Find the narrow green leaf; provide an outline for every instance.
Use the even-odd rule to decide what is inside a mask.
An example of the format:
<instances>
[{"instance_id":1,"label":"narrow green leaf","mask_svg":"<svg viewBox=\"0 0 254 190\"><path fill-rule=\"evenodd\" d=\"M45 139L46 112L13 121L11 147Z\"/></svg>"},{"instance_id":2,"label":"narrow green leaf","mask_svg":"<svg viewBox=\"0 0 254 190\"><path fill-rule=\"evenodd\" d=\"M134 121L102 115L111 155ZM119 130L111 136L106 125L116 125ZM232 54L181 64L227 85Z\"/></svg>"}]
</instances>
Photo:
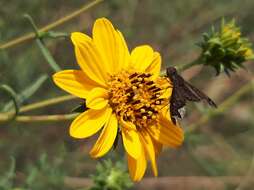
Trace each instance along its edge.
<instances>
[{"instance_id":1,"label":"narrow green leaf","mask_svg":"<svg viewBox=\"0 0 254 190\"><path fill-rule=\"evenodd\" d=\"M61 69L54 59L49 51L40 39L38 39L37 37L36 42L41 52L45 59L49 64L52 69L56 72L60 71Z\"/></svg>"},{"instance_id":2,"label":"narrow green leaf","mask_svg":"<svg viewBox=\"0 0 254 190\"><path fill-rule=\"evenodd\" d=\"M0 89L4 92L9 96L10 96L11 100L14 105L15 109L15 114L14 112L13 118L14 118L18 115L19 109L18 103L17 96L16 92L9 86L5 84L4 84L0 86Z\"/></svg>"},{"instance_id":3,"label":"narrow green leaf","mask_svg":"<svg viewBox=\"0 0 254 190\"><path fill-rule=\"evenodd\" d=\"M38 79L36 79L34 83L33 83L25 89L19 94L17 94L16 99L16 100L18 104L19 105L20 105L26 100L32 96L42 85L48 78L49 77L45 74L41 75ZM11 101L7 103L6 104L2 110L3 111L9 111L11 109L12 105L12 101Z\"/></svg>"}]
</instances>

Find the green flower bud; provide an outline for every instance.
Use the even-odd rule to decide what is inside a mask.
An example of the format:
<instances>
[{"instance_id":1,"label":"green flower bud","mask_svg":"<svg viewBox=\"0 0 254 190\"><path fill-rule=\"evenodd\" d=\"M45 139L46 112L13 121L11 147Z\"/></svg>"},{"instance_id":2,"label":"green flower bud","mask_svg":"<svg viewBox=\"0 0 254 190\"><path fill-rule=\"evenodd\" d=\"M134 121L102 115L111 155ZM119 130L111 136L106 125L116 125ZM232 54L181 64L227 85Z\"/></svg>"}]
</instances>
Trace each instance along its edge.
<instances>
[{"instance_id":1,"label":"green flower bud","mask_svg":"<svg viewBox=\"0 0 254 190\"><path fill-rule=\"evenodd\" d=\"M227 23L226 24L223 19L221 25L220 30L216 31L213 26L210 34L207 33L203 34L203 41L199 44L202 49L201 59L205 65L209 65L215 68L217 75L224 71L228 76L230 71L234 71L240 67L243 67L243 62L249 60L254 59L254 55L251 48L251 44L248 39L241 36L240 28L235 25L235 21L233 20Z\"/></svg>"}]
</instances>

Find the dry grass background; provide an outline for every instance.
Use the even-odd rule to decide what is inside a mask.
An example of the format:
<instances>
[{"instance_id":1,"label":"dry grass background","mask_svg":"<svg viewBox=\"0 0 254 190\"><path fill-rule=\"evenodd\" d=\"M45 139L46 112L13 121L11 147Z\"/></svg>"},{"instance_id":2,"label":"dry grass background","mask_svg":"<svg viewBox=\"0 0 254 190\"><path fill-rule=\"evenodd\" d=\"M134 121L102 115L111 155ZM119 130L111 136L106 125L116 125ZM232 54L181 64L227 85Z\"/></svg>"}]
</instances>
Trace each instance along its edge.
<instances>
[{"instance_id":1,"label":"dry grass background","mask_svg":"<svg viewBox=\"0 0 254 190\"><path fill-rule=\"evenodd\" d=\"M162 53L164 68L169 65L178 65L190 62L196 58L200 52L199 48L194 44L201 39L201 33L209 30L212 24L218 25L222 17L228 19L235 18L243 33L254 41L254 19L253 14L254 2L250 0L184 0L180 1L172 0L167 1L161 0L154 1L150 0L107 0L77 17L71 21L56 28L55 30L67 32L78 31L90 33L92 24L96 18L103 16L111 19L114 24L123 32L127 39L130 48L142 44L149 44ZM177 150L165 149L158 160L159 170L159 178L149 178L153 175L148 171L144 180L140 183L135 185L134 189L182 189L186 190L207 189L252 189L253 181L244 176L248 175L252 176L254 169L251 164L254 152L253 146L254 122L253 90L240 97L238 101L221 114L215 116L192 132L187 135L185 143L182 148ZM94 171L97 161L89 158L88 153L89 149L94 142L94 138L77 141L68 136L68 128L70 121L64 122L38 123L22 123L14 122L1 124L0 131L0 182L6 178L6 174L11 164L10 157L14 158L16 163L15 174L11 181L13 187L18 187L36 189L79 189L74 185L79 182L71 179L87 178ZM53 73L42 56L34 41L26 43L0 51L0 77L1 83L9 84L19 93L36 81L40 75L47 74L49 77L29 99L25 99L22 103L24 105L65 94L54 86L50 77ZM22 1L12 0L2 0L0 4L0 44L33 30L21 15L28 12L34 19L38 26L43 26L79 8L88 1L72 1L54 0L37 1L29 0ZM194 67L184 72L183 76L208 94L218 103L222 102L245 84L253 79L253 61L245 64L248 71L240 70L230 78L225 75L215 76L213 70L209 68ZM56 39L54 40L46 40L46 44L58 64L64 69L77 68L70 39ZM26 114L59 114L68 113L81 100L72 100L65 103L34 111ZM190 104L187 109L187 115L181 124L187 131L189 126L196 123L205 112L203 105L197 105ZM4 106L9 99L1 93L0 108ZM111 152L107 157L115 159L115 153ZM41 164L41 155L47 155L46 159ZM80 178L68 178L67 182L62 180L68 176Z\"/></svg>"}]
</instances>

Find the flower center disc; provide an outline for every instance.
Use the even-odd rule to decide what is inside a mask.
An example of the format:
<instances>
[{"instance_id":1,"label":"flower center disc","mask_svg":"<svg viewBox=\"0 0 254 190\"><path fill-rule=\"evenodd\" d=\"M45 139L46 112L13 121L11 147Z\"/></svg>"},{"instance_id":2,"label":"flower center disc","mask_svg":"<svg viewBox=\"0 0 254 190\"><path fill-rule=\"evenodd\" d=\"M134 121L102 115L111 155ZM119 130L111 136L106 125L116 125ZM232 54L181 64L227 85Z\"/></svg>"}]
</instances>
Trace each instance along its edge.
<instances>
[{"instance_id":1,"label":"flower center disc","mask_svg":"<svg viewBox=\"0 0 254 190\"><path fill-rule=\"evenodd\" d=\"M123 72L116 75L112 76L109 84L109 103L113 109L119 119L122 119L127 122L131 122L136 125L137 129L143 127L149 126L154 124L157 120L159 110L168 104L168 100L161 97L165 89L161 88L156 82L151 79L152 74L146 73L141 73L135 72L131 73Z\"/></svg>"}]
</instances>

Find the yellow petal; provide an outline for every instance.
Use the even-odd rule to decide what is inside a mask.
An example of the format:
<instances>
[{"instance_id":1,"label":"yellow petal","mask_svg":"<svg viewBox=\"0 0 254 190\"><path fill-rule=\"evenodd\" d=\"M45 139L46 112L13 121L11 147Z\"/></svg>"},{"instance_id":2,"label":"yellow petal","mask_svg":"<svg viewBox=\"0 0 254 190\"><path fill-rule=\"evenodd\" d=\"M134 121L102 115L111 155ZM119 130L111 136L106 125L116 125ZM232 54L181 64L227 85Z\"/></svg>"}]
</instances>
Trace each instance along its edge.
<instances>
[{"instance_id":1,"label":"yellow petal","mask_svg":"<svg viewBox=\"0 0 254 190\"><path fill-rule=\"evenodd\" d=\"M158 52L154 52L153 59L150 65L146 68L146 72L151 73L152 73L154 78L152 79L156 79L158 76L159 78L161 66L161 57L159 53Z\"/></svg>"},{"instance_id":2,"label":"yellow petal","mask_svg":"<svg viewBox=\"0 0 254 190\"><path fill-rule=\"evenodd\" d=\"M108 91L106 89L102 88L94 88L94 90L93 88L87 96L86 99L86 106L89 108L98 110L104 108L108 103L108 99L107 101L108 95Z\"/></svg>"},{"instance_id":3,"label":"yellow petal","mask_svg":"<svg viewBox=\"0 0 254 190\"><path fill-rule=\"evenodd\" d=\"M163 93L160 97L160 98L164 98L169 99L171 97L172 93L172 89L173 89L171 84L169 80L168 79L159 77L158 79L157 77L156 83L159 86L163 89L164 89Z\"/></svg>"},{"instance_id":4,"label":"yellow petal","mask_svg":"<svg viewBox=\"0 0 254 190\"><path fill-rule=\"evenodd\" d=\"M82 72L84 71L74 70L66 70L55 73L53 76L53 79L56 85L63 89L64 90L72 94L81 98L86 98L90 90L97 86L98 86L95 82L86 77L85 73Z\"/></svg>"},{"instance_id":5,"label":"yellow petal","mask_svg":"<svg viewBox=\"0 0 254 190\"><path fill-rule=\"evenodd\" d=\"M80 44L84 44L88 42L92 42L92 39L87 35L83 33L79 32L73 32L71 35L71 39L74 45L77 46Z\"/></svg>"},{"instance_id":6,"label":"yellow petal","mask_svg":"<svg viewBox=\"0 0 254 190\"><path fill-rule=\"evenodd\" d=\"M103 86L106 86L105 80L106 81L110 78L108 74L103 67L104 67L104 64L102 60L98 51L91 40L90 39L82 38L80 37L80 33L72 33L71 38L75 48L75 53L77 61L84 73L91 79L99 84Z\"/></svg>"},{"instance_id":7,"label":"yellow petal","mask_svg":"<svg viewBox=\"0 0 254 190\"><path fill-rule=\"evenodd\" d=\"M144 72L149 67L152 62L154 54L153 50L150 46L146 45L142 45L144 46L139 46L134 49L131 53L131 62L130 67L134 69L136 70L134 71Z\"/></svg>"},{"instance_id":8,"label":"yellow petal","mask_svg":"<svg viewBox=\"0 0 254 190\"><path fill-rule=\"evenodd\" d=\"M176 147L180 146L183 142L184 138L184 134L182 128L178 126L175 126L172 122L165 118L160 118L159 126L150 126L146 128L150 135L157 141L165 145L172 147Z\"/></svg>"},{"instance_id":9,"label":"yellow petal","mask_svg":"<svg viewBox=\"0 0 254 190\"><path fill-rule=\"evenodd\" d=\"M168 105L161 109L160 115L159 118L160 118L159 121L161 124L162 125L166 125L167 122L170 122L172 125L171 117L170 108L170 104L168 104ZM180 127L179 123L177 121L176 126Z\"/></svg>"},{"instance_id":10,"label":"yellow petal","mask_svg":"<svg viewBox=\"0 0 254 190\"><path fill-rule=\"evenodd\" d=\"M155 155L157 156L161 153L163 146L161 143L152 138L152 140L154 145L155 151Z\"/></svg>"},{"instance_id":11,"label":"yellow petal","mask_svg":"<svg viewBox=\"0 0 254 190\"><path fill-rule=\"evenodd\" d=\"M136 159L140 157L142 148L138 133L137 132L136 130L130 129L126 129L128 128L124 126L121 131L122 131L123 144L126 151L126 152L134 158ZM131 123L129 123L127 124L131 126L129 127L132 128L131 125L135 125Z\"/></svg>"},{"instance_id":12,"label":"yellow petal","mask_svg":"<svg viewBox=\"0 0 254 190\"><path fill-rule=\"evenodd\" d=\"M128 48L128 47L124 38L121 32L117 30L116 33L117 38L118 36L118 40L119 44L118 42L119 54L119 63L120 69L122 69L127 70L129 66L130 60L130 54Z\"/></svg>"},{"instance_id":13,"label":"yellow petal","mask_svg":"<svg viewBox=\"0 0 254 190\"><path fill-rule=\"evenodd\" d=\"M120 120L120 122L121 126L126 130L136 130L136 127L133 123L124 121L122 117Z\"/></svg>"},{"instance_id":14,"label":"yellow petal","mask_svg":"<svg viewBox=\"0 0 254 190\"><path fill-rule=\"evenodd\" d=\"M90 155L95 158L101 157L102 156L106 154L111 148L115 140L117 134L118 126L117 118L116 118L115 114L112 114L110 118L103 129L98 139L90 152Z\"/></svg>"},{"instance_id":15,"label":"yellow petal","mask_svg":"<svg viewBox=\"0 0 254 190\"><path fill-rule=\"evenodd\" d=\"M70 134L72 137L79 138L86 138L91 136L100 130L105 123L107 122L111 114L112 110L112 109L107 107L102 110L94 110L90 109L79 115L72 123L70 127Z\"/></svg>"},{"instance_id":16,"label":"yellow petal","mask_svg":"<svg viewBox=\"0 0 254 190\"><path fill-rule=\"evenodd\" d=\"M140 181L143 177L145 173L147 165L147 162L145 158L145 154L143 150L142 149L142 153L138 159L134 159L134 158L127 154L128 166L130 175L133 181Z\"/></svg>"},{"instance_id":17,"label":"yellow petal","mask_svg":"<svg viewBox=\"0 0 254 190\"><path fill-rule=\"evenodd\" d=\"M116 32L113 26L110 21L105 18L99 18L101 19L97 19L93 27L93 41L95 44L104 62L104 69L111 74L118 72L119 66L118 57L119 53L118 46L118 39L116 35Z\"/></svg>"},{"instance_id":18,"label":"yellow petal","mask_svg":"<svg viewBox=\"0 0 254 190\"><path fill-rule=\"evenodd\" d=\"M158 171L156 161L155 148L152 140L149 134L150 133L148 133L144 130L140 130L140 136L141 142L146 152L149 157L149 158L151 161L153 172L155 177L156 176L158 175Z\"/></svg>"}]
</instances>

